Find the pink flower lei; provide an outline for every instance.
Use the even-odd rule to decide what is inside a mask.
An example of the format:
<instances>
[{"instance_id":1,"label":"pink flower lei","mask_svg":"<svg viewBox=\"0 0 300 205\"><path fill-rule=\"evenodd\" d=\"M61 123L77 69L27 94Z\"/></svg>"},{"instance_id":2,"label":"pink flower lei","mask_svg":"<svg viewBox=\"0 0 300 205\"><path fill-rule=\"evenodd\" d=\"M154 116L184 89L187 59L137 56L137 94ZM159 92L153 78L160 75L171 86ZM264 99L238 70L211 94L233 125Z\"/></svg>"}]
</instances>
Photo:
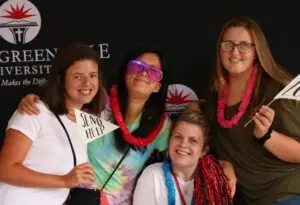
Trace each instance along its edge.
<instances>
[{"instance_id":1,"label":"pink flower lei","mask_svg":"<svg viewBox=\"0 0 300 205\"><path fill-rule=\"evenodd\" d=\"M238 111L238 113L234 115L231 119L227 120L226 120L224 115L225 107L227 102L228 94L228 82L225 86L222 94L219 94L218 102L217 107L217 119L219 124L224 128L230 128L236 125L237 125L241 118L244 114L246 110L249 105L250 101L254 88L256 84L257 74L258 69L257 66L254 66L250 77L247 83L247 86L246 91L240 104Z\"/></svg>"}]
</instances>

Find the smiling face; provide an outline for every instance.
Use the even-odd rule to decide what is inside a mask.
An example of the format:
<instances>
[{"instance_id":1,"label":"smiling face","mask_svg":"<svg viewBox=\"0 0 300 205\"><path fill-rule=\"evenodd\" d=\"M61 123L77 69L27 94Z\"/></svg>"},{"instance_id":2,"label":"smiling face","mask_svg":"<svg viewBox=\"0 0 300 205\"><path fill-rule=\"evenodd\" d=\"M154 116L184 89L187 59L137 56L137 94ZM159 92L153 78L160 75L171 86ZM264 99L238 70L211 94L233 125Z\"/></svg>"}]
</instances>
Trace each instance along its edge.
<instances>
[{"instance_id":1,"label":"smiling face","mask_svg":"<svg viewBox=\"0 0 300 205\"><path fill-rule=\"evenodd\" d=\"M65 81L65 97L66 107L69 109L77 108L79 109L85 104L90 103L97 93L99 88L99 77L98 64L92 60L86 60L81 60L77 61L68 68L66 72Z\"/></svg>"},{"instance_id":2,"label":"smiling face","mask_svg":"<svg viewBox=\"0 0 300 205\"><path fill-rule=\"evenodd\" d=\"M250 32L246 28L242 27L230 27L224 33L220 47L220 55L223 66L228 71L229 75L235 75L240 74L251 71L255 58L256 54L252 36Z\"/></svg>"},{"instance_id":3,"label":"smiling face","mask_svg":"<svg viewBox=\"0 0 300 205\"><path fill-rule=\"evenodd\" d=\"M204 155L205 153L203 146L204 144L204 138L202 128L198 125L193 124L183 121L181 121L173 130L171 136L169 144L169 155L172 161L173 166L184 168L192 168L197 166L200 157Z\"/></svg>"},{"instance_id":4,"label":"smiling face","mask_svg":"<svg viewBox=\"0 0 300 205\"><path fill-rule=\"evenodd\" d=\"M126 85L128 89L128 92L132 94L137 95L137 94L143 96L148 97L153 93L158 92L160 88L160 83L152 80L151 79L147 70L145 69L140 72L129 72L130 70L128 69L125 75L125 79ZM154 53L145 53L140 56L136 59L145 64L149 66L150 66L154 69L160 70L161 72L161 63L159 57Z\"/></svg>"}]
</instances>

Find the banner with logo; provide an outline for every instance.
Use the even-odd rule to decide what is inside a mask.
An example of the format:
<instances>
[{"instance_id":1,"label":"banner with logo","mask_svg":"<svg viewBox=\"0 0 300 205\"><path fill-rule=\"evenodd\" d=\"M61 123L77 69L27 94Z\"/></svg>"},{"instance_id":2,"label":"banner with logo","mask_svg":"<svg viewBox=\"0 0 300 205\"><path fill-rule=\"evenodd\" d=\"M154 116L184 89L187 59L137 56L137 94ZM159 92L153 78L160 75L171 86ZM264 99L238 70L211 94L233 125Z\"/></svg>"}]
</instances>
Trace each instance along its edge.
<instances>
[{"instance_id":1,"label":"banner with logo","mask_svg":"<svg viewBox=\"0 0 300 205\"><path fill-rule=\"evenodd\" d=\"M51 62L60 47L71 42L78 41L88 44L97 52L101 61L102 74L107 88L117 81L119 66L126 52L133 47L143 44L151 44L161 47L166 57L168 69L167 73L170 85L168 93L167 111L173 120L187 106L187 101L204 98L207 90L215 55L215 44L220 27L237 9L217 1L210 1L199 7L195 6L192 0L182 1L177 3L172 1L148 2L143 1L132 3L125 1L114 2L97 0L81 1L68 1L16 0L0 0L0 148L2 144L7 123L22 97L29 93L36 93L38 88L46 82L46 78L51 72ZM287 58L290 65L284 67L293 68L297 72L298 60L297 54L300 43L294 26L298 23L294 17L289 17L292 12L287 9L285 15L277 16L275 4L270 11L261 5L252 4L247 7L256 20L263 25L272 25L275 21L277 26L270 26L266 29L267 39L277 43L279 39L293 39L282 44L274 45L278 55L283 59ZM281 22L287 32L277 32ZM217 8L223 8L217 12L216 11L211 19L211 11ZM262 12L261 17L257 16L260 8ZM278 11L282 12L283 4L281 4ZM273 16L267 20L266 16ZM270 13L274 11L274 16Z\"/></svg>"},{"instance_id":2,"label":"banner with logo","mask_svg":"<svg viewBox=\"0 0 300 205\"><path fill-rule=\"evenodd\" d=\"M166 105L169 116L173 121L180 115L180 113L186 109L189 101L198 101L199 99L195 92L190 88L184 85L180 84L173 84L168 86L167 100Z\"/></svg>"}]
</instances>

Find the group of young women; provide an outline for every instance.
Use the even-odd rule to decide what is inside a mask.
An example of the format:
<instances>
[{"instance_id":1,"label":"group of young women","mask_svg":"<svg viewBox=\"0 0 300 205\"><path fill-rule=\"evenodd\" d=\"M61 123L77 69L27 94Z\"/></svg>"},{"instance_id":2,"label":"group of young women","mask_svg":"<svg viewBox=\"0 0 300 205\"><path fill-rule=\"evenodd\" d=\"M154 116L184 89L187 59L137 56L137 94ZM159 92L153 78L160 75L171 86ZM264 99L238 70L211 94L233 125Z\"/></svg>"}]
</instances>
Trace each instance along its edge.
<instances>
[{"instance_id":1,"label":"group of young women","mask_svg":"<svg viewBox=\"0 0 300 205\"><path fill-rule=\"evenodd\" d=\"M249 17L230 19L223 27L217 40L216 59L212 81L205 105L190 105L174 123L170 121L165 110L165 104L168 85L166 63L162 52L155 48L140 47L127 54L121 64L117 83L109 88L107 95L103 85L101 67L99 59L93 49L82 43L73 43L59 50L53 61L52 72L40 95L29 95L24 97L8 123L4 145L0 154L0 205L43 204L48 205L75 204L70 198L81 192L80 196L88 204L128 205L210 204L219 205L236 204L283 205L300 203L300 143L300 126L298 103L290 100L279 100L270 105L266 106L281 89L292 80L292 76L273 59L265 37L260 27ZM74 109L81 109L118 125L118 129L93 141L85 146L77 132ZM146 167L146 163L155 151L165 158ZM236 186L243 198L239 202L235 196ZM244 128L245 123L252 119L254 121Z\"/></svg>"}]
</instances>

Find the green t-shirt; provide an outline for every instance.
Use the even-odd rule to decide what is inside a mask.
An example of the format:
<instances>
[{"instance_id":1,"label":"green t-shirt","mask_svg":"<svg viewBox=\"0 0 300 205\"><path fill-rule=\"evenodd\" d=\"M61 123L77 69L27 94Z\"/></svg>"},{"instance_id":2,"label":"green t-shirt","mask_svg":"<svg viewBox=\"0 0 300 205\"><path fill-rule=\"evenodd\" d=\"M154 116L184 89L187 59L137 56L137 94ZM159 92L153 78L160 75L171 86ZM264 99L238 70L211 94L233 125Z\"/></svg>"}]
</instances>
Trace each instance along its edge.
<instances>
[{"instance_id":1,"label":"green t-shirt","mask_svg":"<svg viewBox=\"0 0 300 205\"><path fill-rule=\"evenodd\" d=\"M253 136L254 122L250 123L245 129L244 125L250 119L249 110L242 117L237 126L227 129L220 126L216 119L216 95L211 95L214 96L208 99L206 111L207 115L211 119L213 134L211 142L211 146L218 158L230 161L234 166L238 181L238 186L245 195L248 202L252 205L268 205L275 201L284 199L296 194L300 194L300 163L293 163L285 162L279 159L262 146L253 140ZM272 129L288 136L300 142L300 105L292 106L289 107L290 110L284 108L278 99L270 107L275 110L275 118L272 125ZM225 118L229 119L238 112L239 103L225 108Z\"/></svg>"}]
</instances>

